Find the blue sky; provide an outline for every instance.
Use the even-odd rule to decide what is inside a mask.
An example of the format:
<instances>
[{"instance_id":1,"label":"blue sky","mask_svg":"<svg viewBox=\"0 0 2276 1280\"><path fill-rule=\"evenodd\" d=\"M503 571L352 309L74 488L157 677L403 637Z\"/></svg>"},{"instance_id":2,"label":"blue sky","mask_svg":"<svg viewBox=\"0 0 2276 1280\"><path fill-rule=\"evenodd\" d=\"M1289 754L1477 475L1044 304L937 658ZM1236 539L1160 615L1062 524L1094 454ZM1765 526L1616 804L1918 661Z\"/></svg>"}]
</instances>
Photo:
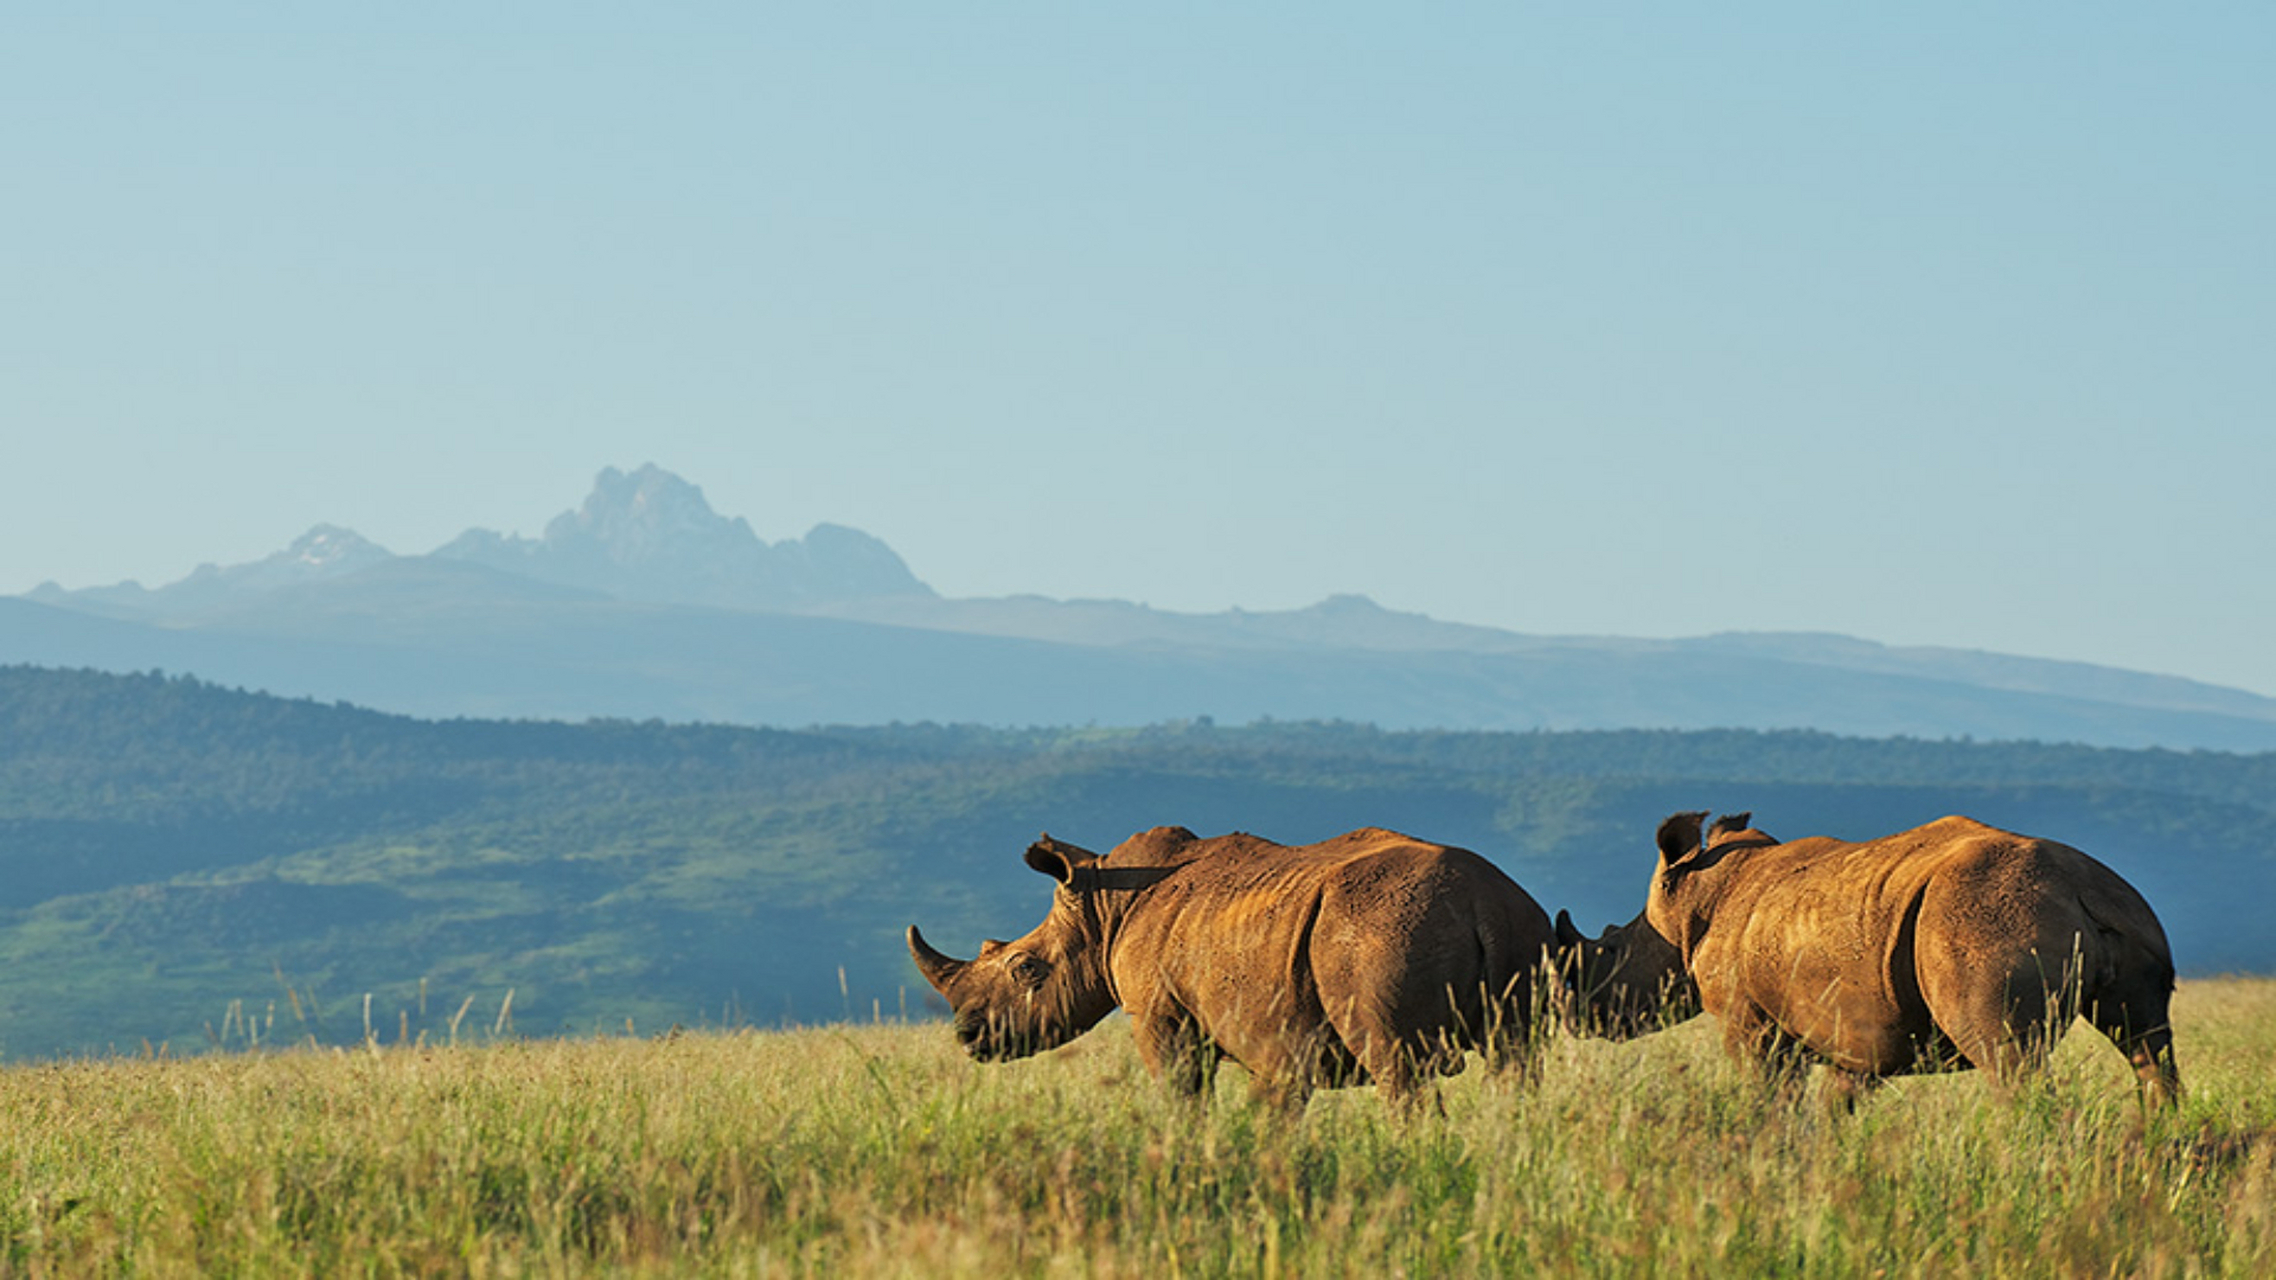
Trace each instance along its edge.
<instances>
[{"instance_id":1,"label":"blue sky","mask_svg":"<svg viewBox=\"0 0 2276 1280\"><path fill-rule=\"evenodd\" d=\"M507 3L272 16L253 6L153 7L148 19L0 18L0 416L9 437L0 591L178 577L200 562L257 559L322 520L416 553L473 526L535 534L606 466L665 465L772 540L833 520L878 534L947 595L1117 596L1184 610L1296 607L1344 591L1436 616L1531 631L1663 635L1801 629L2111 663L2274 693L2276 398L2276 10L2265 5L1549 6L853 5L647 10Z\"/></svg>"}]
</instances>

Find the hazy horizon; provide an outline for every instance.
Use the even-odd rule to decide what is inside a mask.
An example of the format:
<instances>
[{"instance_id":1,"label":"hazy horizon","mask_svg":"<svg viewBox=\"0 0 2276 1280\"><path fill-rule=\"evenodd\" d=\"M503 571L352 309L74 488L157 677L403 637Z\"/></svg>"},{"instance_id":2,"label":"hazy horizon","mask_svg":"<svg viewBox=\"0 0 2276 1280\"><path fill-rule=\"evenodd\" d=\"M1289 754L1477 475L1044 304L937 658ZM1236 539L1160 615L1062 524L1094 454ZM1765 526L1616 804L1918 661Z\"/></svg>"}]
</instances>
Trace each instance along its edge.
<instances>
[{"instance_id":1,"label":"hazy horizon","mask_svg":"<svg viewBox=\"0 0 2276 1280\"><path fill-rule=\"evenodd\" d=\"M277 16L226 2L128 27L94 14L1 18L12 263L0 392L18 484L0 513L0 592L177 580L201 564L255 561L323 522L417 555L474 526L535 536L608 466L662 465L771 543L835 522L881 537L942 595L1128 599L1183 612L1295 609L1344 592L1441 619L1539 633L1681 637L1733 630L1802 631L2099 663L2276 694L2264 478L2276 467L2276 371L2262 349L2276 325L2276 173L2258 159L2276 111L2276 10L2234 3L2171 12L1936 6L1876 14L1765 4L1690 11L1306 9L1303 21L1184 5L1138 11L870 6L775 14L718 6L627 18L532 4Z\"/></svg>"}]
</instances>

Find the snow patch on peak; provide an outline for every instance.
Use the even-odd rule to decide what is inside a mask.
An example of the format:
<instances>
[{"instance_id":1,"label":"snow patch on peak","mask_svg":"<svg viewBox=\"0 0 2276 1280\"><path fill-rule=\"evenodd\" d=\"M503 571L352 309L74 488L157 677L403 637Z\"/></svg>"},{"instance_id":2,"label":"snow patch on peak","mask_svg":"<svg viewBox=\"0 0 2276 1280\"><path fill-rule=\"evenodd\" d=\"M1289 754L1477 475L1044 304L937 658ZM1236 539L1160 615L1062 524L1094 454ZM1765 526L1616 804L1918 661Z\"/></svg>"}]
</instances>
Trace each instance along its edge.
<instances>
[{"instance_id":1,"label":"snow patch on peak","mask_svg":"<svg viewBox=\"0 0 2276 1280\"><path fill-rule=\"evenodd\" d=\"M319 570L354 568L392 558L392 554L383 547L344 527L318 523L271 560L284 560Z\"/></svg>"}]
</instances>

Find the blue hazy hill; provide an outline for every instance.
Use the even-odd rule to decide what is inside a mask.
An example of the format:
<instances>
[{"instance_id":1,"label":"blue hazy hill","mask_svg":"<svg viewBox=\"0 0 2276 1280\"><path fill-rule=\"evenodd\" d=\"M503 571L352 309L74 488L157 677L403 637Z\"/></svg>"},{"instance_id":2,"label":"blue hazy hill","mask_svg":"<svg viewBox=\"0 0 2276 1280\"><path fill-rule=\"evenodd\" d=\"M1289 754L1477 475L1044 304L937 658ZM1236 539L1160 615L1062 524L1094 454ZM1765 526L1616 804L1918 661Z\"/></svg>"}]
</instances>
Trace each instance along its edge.
<instances>
[{"instance_id":1,"label":"blue hazy hill","mask_svg":"<svg viewBox=\"0 0 2276 1280\"><path fill-rule=\"evenodd\" d=\"M927 720L984 724L1142 724L1203 714L1236 724L1256 719L1345 719L1397 729L1810 728L1851 735L2030 740L2230 750L2276 750L2276 699L2170 677L1985 652L1889 646L1833 635L1734 634L1670 640L1522 634L1389 611L1350 595L1294 611L1179 614L1116 601L939 598L888 546L858 531L827 525L774 545L708 507L698 488L656 468L603 472L588 499L533 540L474 530L427 555L397 556L339 527L322 526L262 562L203 568L175 585L42 590L0 602L0 661L192 673L223 684L428 716L629 717L759 724L856 724Z\"/></svg>"}]
</instances>

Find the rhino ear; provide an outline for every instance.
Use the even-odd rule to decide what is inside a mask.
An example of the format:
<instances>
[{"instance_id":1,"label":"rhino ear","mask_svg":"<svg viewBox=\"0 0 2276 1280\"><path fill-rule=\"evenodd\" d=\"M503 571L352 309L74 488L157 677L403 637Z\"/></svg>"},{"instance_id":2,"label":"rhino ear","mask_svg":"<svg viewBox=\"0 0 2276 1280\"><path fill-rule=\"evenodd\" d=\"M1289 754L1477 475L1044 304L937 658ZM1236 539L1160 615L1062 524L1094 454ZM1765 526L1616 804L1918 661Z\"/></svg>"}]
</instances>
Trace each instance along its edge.
<instances>
[{"instance_id":1,"label":"rhino ear","mask_svg":"<svg viewBox=\"0 0 2276 1280\"><path fill-rule=\"evenodd\" d=\"M1569 948L1579 944L1586 939L1576 927L1567 910L1560 909L1555 917L1554 926L1554 935L1558 946Z\"/></svg>"},{"instance_id":2,"label":"rhino ear","mask_svg":"<svg viewBox=\"0 0 2276 1280\"><path fill-rule=\"evenodd\" d=\"M1056 840L1045 833L1024 854L1025 863L1034 870L1050 876L1063 886L1071 885L1075 878L1077 871L1097 861L1097 855L1072 844Z\"/></svg>"},{"instance_id":3,"label":"rhino ear","mask_svg":"<svg viewBox=\"0 0 2276 1280\"><path fill-rule=\"evenodd\" d=\"M1745 831L1751 827L1751 811L1723 815L1717 818L1709 832L1710 843L1723 836L1735 834Z\"/></svg>"},{"instance_id":4,"label":"rhino ear","mask_svg":"<svg viewBox=\"0 0 2276 1280\"><path fill-rule=\"evenodd\" d=\"M1701 847L1702 825L1709 814L1705 811L1677 813L1664 820L1657 832L1657 844L1663 864L1671 864Z\"/></svg>"}]
</instances>

